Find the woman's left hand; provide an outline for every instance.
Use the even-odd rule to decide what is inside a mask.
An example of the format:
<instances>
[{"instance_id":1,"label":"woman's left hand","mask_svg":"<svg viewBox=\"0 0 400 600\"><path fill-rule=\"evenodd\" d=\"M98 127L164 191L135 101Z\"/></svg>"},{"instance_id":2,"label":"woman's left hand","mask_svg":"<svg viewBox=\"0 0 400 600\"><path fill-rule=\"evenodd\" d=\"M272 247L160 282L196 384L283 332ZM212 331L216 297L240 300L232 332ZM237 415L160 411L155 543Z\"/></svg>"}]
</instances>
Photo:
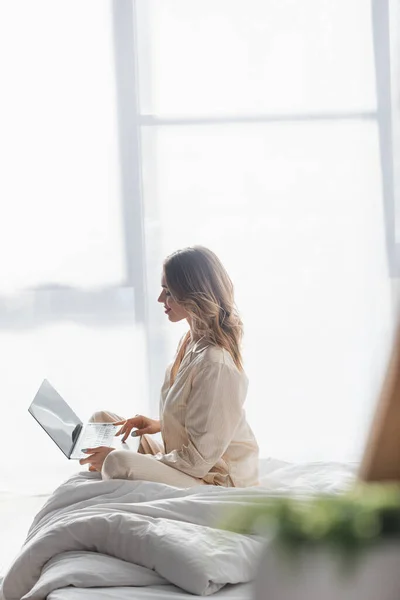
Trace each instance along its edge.
<instances>
[{"instance_id":1,"label":"woman's left hand","mask_svg":"<svg viewBox=\"0 0 400 600\"><path fill-rule=\"evenodd\" d=\"M89 463L91 471L97 471L101 472L102 467L105 460L109 453L116 449L114 448L101 446L96 448L88 448L81 451L87 454L91 454L86 458L79 460L80 464L83 465Z\"/></svg>"}]
</instances>

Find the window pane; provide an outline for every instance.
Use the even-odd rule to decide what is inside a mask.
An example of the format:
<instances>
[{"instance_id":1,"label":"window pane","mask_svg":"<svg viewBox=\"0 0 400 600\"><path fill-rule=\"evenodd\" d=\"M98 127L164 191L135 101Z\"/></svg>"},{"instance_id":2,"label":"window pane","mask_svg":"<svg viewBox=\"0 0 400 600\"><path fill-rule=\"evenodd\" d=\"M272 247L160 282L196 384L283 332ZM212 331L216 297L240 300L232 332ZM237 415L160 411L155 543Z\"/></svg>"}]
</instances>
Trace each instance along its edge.
<instances>
[{"instance_id":1,"label":"window pane","mask_svg":"<svg viewBox=\"0 0 400 600\"><path fill-rule=\"evenodd\" d=\"M391 100L392 138L394 170L395 218L395 235L396 243L400 244L400 62L399 58L400 52L400 7L397 0L389 0L390 14L390 45L391 89Z\"/></svg>"},{"instance_id":2,"label":"window pane","mask_svg":"<svg viewBox=\"0 0 400 600\"><path fill-rule=\"evenodd\" d=\"M391 312L390 281L387 277L377 126L372 121L340 123L288 124L144 128L144 192L146 215L147 250L151 267L148 272L150 297L157 298L162 259L176 248L197 243L211 247L222 257L236 285L238 305L244 317L246 369L250 378L248 413L260 443L262 454L295 460L339 459L357 459L382 375L385 344L391 331ZM156 318L172 340L163 353L171 352L180 333L165 318L159 306ZM152 350L155 356L159 351L156 345Z\"/></svg>"},{"instance_id":3,"label":"window pane","mask_svg":"<svg viewBox=\"0 0 400 600\"><path fill-rule=\"evenodd\" d=\"M0 466L0 489L26 493L49 492L72 472L81 469L76 461L68 461L57 447L27 412L30 404L43 378L47 378L57 389L84 422L94 411L109 410L126 417L139 413L149 414L147 378L146 338L144 328L135 324L132 290L114 292L120 297L114 303L110 301L107 313L101 320L99 315L90 318L55 322L51 321L46 325L34 323L21 329L8 329L3 326L0 337L0 359L7 368L3 369L0 385L0 394L3 408L7 410L7 424L3 429L0 445L0 451L3 457L12 450L12 461L1 461ZM24 478L16 477L16 473L24 471Z\"/></svg>"},{"instance_id":4,"label":"window pane","mask_svg":"<svg viewBox=\"0 0 400 600\"><path fill-rule=\"evenodd\" d=\"M138 22L141 112L162 116L252 113L287 113L352 110L370 110L375 108L374 74L370 1L364 0L238 0L137 0Z\"/></svg>"},{"instance_id":5,"label":"window pane","mask_svg":"<svg viewBox=\"0 0 400 600\"><path fill-rule=\"evenodd\" d=\"M86 0L36 0L20 0L16 2L3 2L0 6L0 70L1 74L0 151L1 174L0 183L0 290L29 287L51 283L81 286L121 283L125 274L119 190L119 169L118 165L110 1Z\"/></svg>"}]
</instances>

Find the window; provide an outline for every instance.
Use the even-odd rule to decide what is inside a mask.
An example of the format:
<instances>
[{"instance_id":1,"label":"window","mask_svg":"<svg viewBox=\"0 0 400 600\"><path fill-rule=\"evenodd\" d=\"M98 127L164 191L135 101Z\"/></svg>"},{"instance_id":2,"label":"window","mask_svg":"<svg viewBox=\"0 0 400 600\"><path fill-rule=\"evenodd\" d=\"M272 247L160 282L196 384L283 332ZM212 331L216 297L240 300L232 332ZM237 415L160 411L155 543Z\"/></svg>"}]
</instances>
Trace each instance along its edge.
<instances>
[{"instance_id":1,"label":"window","mask_svg":"<svg viewBox=\"0 0 400 600\"><path fill-rule=\"evenodd\" d=\"M222 257L236 284L237 298L245 323L245 360L250 383L247 412L259 440L262 454L293 460L357 459L380 382L391 328L391 284L388 277L387 252L393 253L387 222L394 198L387 196L390 173L380 171L382 153L388 149L382 130L387 130L386 107L378 104L376 71L382 79L389 57L374 47L387 29L384 3L309 0L299 3L291 0L239 1L136 0L136 37L138 52L138 129L140 134L149 301L157 295L162 258L178 247L199 243L210 246ZM178 338L156 308L149 305L150 322L154 332L149 341L156 392L168 356L172 355Z\"/></svg>"},{"instance_id":2,"label":"window","mask_svg":"<svg viewBox=\"0 0 400 600\"><path fill-rule=\"evenodd\" d=\"M0 185L0 352L5 371L0 382L2 404L12 408L12 424L2 436L2 453L21 440L12 464L0 466L3 484L17 486L15 468L32 468L32 488L44 485L33 466L45 462L46 485L70 467L25 411L43 376L49 378L84 420L95 409L109 408L124 415L145 412L155 416L163 373L175 350L183 326L170 326L157 302L163 258L178 247L200 243L217 251L236 284L237 302L245 323L245 362L250 381L247 414L259 440L262 455L297 460L346 460L357 458L379 385L392 327L391 284L386 253L396 252L390 237L390 174L380 168L391 122L386 116L388 51L377 54L376 40L386 31L385 2L370 4L364 0L228 0L95 0L25 1L0 6L0 57L10 57L3 71L0 154L4 167Z\"/></svg>"},{"instance_id":3,"label":"window","mask_svg":"<svg viewBox=\"0 0 400 600\"><path fill-rule=\"evenodd\" d=\"M42 0L32 3L28 0L16 3L2 3L0 9L0 31L2 87L0 119L2 175L0 185L0 350L2 369L0 396L3 411L2 456L13 454L11 461L1 461L0 478L4 488L44 491L53 487L77 463L69 464L26 411L43 378L48 378L84 420L91 412L109 407L123 415L147 410L147 365L145 324L140 314L143 291L138 282L141 276L130 265L135 227L127 233L127 212L121 192L118 121L111 3L94 0L56 2ZM24 479L16 475L22 468Z\"/></svg>"}]
</instances>

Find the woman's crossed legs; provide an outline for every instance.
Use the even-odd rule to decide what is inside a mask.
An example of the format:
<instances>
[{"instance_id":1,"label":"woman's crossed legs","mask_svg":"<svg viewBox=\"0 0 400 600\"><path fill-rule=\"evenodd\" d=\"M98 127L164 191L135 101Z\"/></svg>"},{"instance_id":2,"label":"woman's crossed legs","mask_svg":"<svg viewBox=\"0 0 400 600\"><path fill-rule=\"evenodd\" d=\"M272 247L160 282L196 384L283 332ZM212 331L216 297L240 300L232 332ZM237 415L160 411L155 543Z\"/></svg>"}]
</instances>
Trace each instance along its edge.
<instances>
[{"instance_id":1,"label":"woman's crossed legs","mask_svg":"<svg viewBox=\"0 0 400 600\"><path fill-rule=\"evenodd\" d=\"M142 436L138 452L127 450L115 450L109 453L104 461L101 473L103 479L118 479L141 480L162 483L173 486L183 488L193 487L206 484L203 480L195 478L169 466L157 460L153 455L163 450L160 444L159 444L149 436ZM124 420L124 418L111 412L105 411L101 411L93 414L90 420L92 422L115 422Z\"/></svg>"}]
</instances>

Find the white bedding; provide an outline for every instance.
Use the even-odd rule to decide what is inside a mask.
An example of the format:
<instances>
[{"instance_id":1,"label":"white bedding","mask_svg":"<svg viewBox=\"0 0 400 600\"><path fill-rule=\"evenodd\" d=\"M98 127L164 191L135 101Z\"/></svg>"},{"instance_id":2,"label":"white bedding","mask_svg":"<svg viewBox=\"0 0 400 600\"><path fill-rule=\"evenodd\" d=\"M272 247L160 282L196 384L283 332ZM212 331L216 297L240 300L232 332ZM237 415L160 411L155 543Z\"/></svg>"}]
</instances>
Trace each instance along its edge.
<instances>
[{"instance_id":1,"label":"white bedding","mask_svg":"<svg viewBox=\"0 0 400 600\"><path fill-rule=\"evenodd\" d=\"M47 600L193 600L193 595L185 592L175 586L169 585L156 586L137 588L133 591L132 587L83 589L85 588L66 588L55 591L48 596ZM229 585L217 592L212 596L213 600L252 600L253 587L251 583L246 584L239 584L232 586Z\"/></svg>"},{"instance_id":2,"label":"white bedding","mask_svg":"<svg viewBox=\"0 0 400 600\"><path fill-rule=\"evenodd\" d=\"M272 462L266 465L262 488L230 489L200 486L189 490L180 490L159 484L127 481L100 481L97 474L80 473L58 488L35 518L24 546L5 577L3 591L6 600L49 600L110 599L118 586L118 598L151 600L162 585L162 597L174 599L188 596L177 588L191 594L206 595L216 592L225 585L250 582L254 577L262 544L261 539L220 531L213 527L228 509L259 498L273 495L340 491L346 488L354 477L353 469L342 465L314 463L305 467ZM246 587L237 586L220 592L216 596L237 600L248 597ZM134 596L128 594L133 585L136 589ZM97 588L95 597L87 588Z\"/></svg>"}]
</instances>

